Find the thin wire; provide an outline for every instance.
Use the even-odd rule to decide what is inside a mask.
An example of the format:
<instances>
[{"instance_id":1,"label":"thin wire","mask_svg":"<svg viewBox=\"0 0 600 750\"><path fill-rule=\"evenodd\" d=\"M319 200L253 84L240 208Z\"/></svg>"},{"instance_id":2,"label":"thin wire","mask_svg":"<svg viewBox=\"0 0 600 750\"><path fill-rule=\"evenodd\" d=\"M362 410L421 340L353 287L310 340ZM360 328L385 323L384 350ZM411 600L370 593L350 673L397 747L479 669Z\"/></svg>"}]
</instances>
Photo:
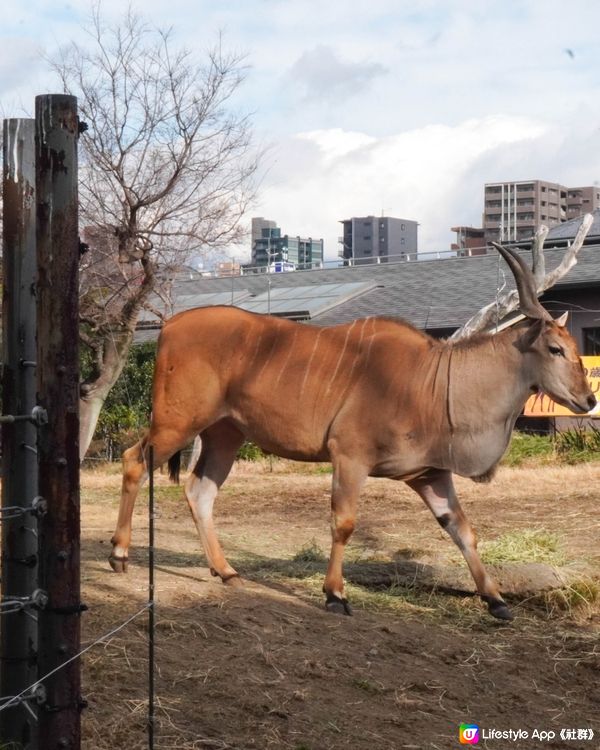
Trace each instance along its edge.
<instances>
[{"instance_id":1,"label":"thin wire","mask_svg":"<svg viewBox=\"0 0 600 750\"><path fill-rule=\"evenodd\" d=\"M154 447L151 443L148 447L149 477L149 501L148 505L149 521L149 559L148 582L149 589L148 596L149 617L148 626L149 630L148 645L148 685L149 689L148 712L148 742L149 750L153 750L154 745L155 712L154 701L155 693L154 682L155 660L155 610L154 559L154 522L155 518L154 513Z\"/></svg>"},{"instance_id":2,"label":"thin wire","mask_svg":"<svg viewBox=\"0 0 600 750\"><path fill-rule=\"evenodd\" d=\"M134 620L151 607L150 602L148 602L141 609L115 628L94 641L84 648L77 654L73 656L48 673L17 695L13 697L6 703L0 706L0 712L11 706L22 702L20 699L28 692L34 690L36 686L40 684L72 662L79 658L93 647L103 642L108 638L116 634Z\"/></svg>"},{"instance_id":3,"label":"thin wire","mask_svg":"<svg viewBox=\"0 0 600 750\"><path fill-rule=\"evenodd\" d=\"M154 521L155 517L154 508L154 452L152 444L148 446L148 456L143 449L143 433L140 417L136 413L136 428L140 451L144 466L149 476L149 601L139 614L147 609L149 613L148 660L149 705L148 710L148 734L149 750L154 750L154 732L155 724L154 701L155 625L155 597L154 574ZM106 294L104 294L104 317L112 343L115 345L115 338L106 309ZM128 385L126 378L123 385L130 408L134 404ZM100 274L94 268L92 272L98 281ZM100 284L100 290L105 288Z\"/></svg>"},{"instance_id":4,"label":"thin wire","mask_svg":"<svg viewBox=\"0 0 600 750\"><path fill-rule=\"evenodd\" d=\"M0 509L0 522L20 517L32 509L28 508L22 508L18 506L6 506Z\"/></svg>"}]
</instances>

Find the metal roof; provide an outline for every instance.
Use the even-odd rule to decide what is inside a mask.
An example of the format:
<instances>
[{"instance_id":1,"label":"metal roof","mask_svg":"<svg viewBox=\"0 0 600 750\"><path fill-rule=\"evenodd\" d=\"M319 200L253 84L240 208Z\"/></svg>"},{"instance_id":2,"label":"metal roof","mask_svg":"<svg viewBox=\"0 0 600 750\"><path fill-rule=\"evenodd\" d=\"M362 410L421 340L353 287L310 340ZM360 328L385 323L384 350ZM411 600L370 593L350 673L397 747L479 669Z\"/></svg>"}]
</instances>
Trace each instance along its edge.
<instances>
[{"instance_id":1,"label":"metal roof","mask_svg":"<svg viewBox=\"0 0 600 750\"><path fill-rule=\"evenodd\" d=\"M251 296L250 290L244 289L239 289L232 292L216 291L199 292L188 294L173 294L169 305L165 304L164 300L153 300L153 305L160 308L169 317L188 309L195 307L200 307L216 305L229 305L233 304L237 306L244 300ZM156 321L156 315L145 309L139 319L142 325Z\"/></svg>"},{"instance_id":2,"label":"metal roof","mask_svg":"<svg viewBox=\"0 0 600 750\"><path fill-rule=\"evenodd\" d=\"M265 313L293 318L311 319L374 288L375 282L364 281L363 282L312 284L301 286L275 287L243 301L236 306L249 311L260 313Z\"/></svg>"}]
</instances>

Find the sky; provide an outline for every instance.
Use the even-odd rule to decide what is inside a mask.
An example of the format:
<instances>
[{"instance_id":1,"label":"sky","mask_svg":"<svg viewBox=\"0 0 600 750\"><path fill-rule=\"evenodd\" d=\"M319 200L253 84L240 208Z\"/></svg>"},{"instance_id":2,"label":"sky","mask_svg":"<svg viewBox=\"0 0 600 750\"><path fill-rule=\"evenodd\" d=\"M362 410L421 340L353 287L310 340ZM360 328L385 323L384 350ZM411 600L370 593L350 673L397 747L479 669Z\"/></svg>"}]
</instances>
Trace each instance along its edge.
<instances>
[{"instance_id":1,"label":"sky","mask_svg":"<svg viewBox=\"0 0 600 750\"><path fill-rule=\"evenodd\" d=\"M448 251L454 225L481 226L484 183L505 180L543 179L573 186L600 183L600 3L583 0L439 0L147 0L135 8L153 25L173 27L174 41L202 55L222 31L226 48L244 53L249 70L235 100L236 109L251 113L257 146L265 149L257 200L248 217L261 216L277 221L285 234L324 238L326 259L337 258L340 221L353 216L382 215L417 220L420 252ZM30 116L35 94L59 90L43 59L69 40L83 41L81 26L89 15L90 3L85 0L3 0L0 33L0 114L4 117ZM104 0L101 7L106 18L117 18L124 8L120 0ZM230 252L241 260L249 257L250 241Z\"/></svg>"}]
</instances>

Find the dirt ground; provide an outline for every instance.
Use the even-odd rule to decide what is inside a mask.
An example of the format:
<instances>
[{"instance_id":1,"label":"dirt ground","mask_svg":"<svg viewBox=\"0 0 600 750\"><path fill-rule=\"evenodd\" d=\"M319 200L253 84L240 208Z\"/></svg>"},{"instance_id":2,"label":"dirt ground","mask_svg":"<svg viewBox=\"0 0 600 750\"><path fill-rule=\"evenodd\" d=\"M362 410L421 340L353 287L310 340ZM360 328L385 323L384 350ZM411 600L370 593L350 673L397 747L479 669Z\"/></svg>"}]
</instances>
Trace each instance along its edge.
<instances>
[{"instance_id":1,"label":"dirt ground","mask_svg":"<svg viewBox=\"0 0 600 750\"><path fill-rule=\"evenodd\" d=\"M329 550L329 475L313 468L276 463L271 474L268 464L237 466L216 503L216 523L227 556L245 579L243 588L228 588L210 577L181 489L168 486L165 478L157 478L157 693L156 748L276 748L295 750L396 750L402 748L456 749L460 723L475 723L483 730L556 731L555 740L480 740L479 748L600 748L600 617L595 578L600 576L600 528L597 511L600 464L544 469L503 469L491 486L457 481L464 509L478 532L481 548L515 530L541 529L559 541L562 568L584 572L590 586L538 597L512 597L516 620L508 625L492 619L477 597L394 584L394 568L409 561L462 570L465 563L416 495L398 482L370 480L359 508L358 529L348 549L346 573L355 616L342 618L325 612L320 591L325 564L319 552ZM90 610L82 616L83 642L91 642L139 611L147 600L147 493L143 490L134 518L134 543L128 575L112 574L106 560L117 512L119 477L115 470L87 470L83 476L83 597ZM146 748L147 674L147 613L87 652L83 665L84 696L90 702L83 719L85 749ZM595 730L594 741L559 739L560 728Z\"/></svg>"}]
</instances>

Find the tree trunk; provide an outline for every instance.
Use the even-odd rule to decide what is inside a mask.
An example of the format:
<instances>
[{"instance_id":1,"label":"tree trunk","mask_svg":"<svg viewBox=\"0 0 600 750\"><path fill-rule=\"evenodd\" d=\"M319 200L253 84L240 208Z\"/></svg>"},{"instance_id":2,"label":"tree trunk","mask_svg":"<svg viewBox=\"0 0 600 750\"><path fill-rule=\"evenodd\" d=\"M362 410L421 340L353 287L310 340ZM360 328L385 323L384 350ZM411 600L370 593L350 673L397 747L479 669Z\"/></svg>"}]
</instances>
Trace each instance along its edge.
<instances>
[{"instance_id":1,"label":"tree trunk","mask_svg":"<svg viewBox=\"0 0 600 750\"><path fill-rule=\"evenodd\" d=\"M80 461L84 458L88 450L93 437L102 407L108 394L118 379L124 367L133 339L133 331L126 330L107 334L104 343L104 353L100 373L96 379L82 385L80 401Z\"/></svg>"}]
</instances>

